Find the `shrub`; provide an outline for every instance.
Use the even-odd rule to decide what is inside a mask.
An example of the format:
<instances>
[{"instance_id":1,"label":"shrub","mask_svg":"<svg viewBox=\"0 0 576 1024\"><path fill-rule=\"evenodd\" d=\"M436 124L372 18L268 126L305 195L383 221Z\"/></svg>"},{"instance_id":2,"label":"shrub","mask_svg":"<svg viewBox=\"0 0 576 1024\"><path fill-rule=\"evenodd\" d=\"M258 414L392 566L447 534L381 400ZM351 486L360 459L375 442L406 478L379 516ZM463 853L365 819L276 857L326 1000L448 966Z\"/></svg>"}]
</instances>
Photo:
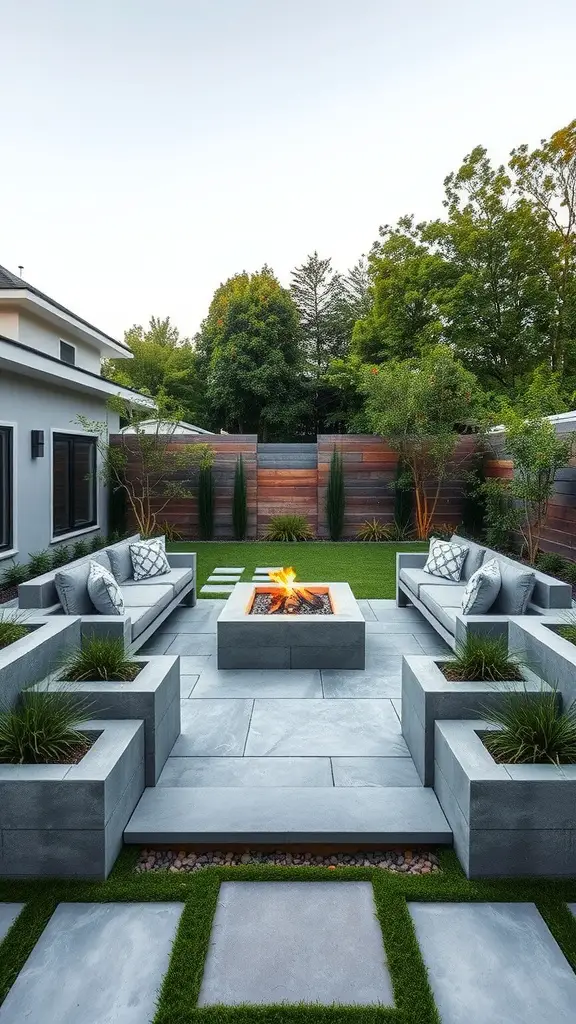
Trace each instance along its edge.
<instances>
[{"instance_id":1,"label":"shrub","mask_svg":"<svg viewBox=\"0 0 576 1024\"><path fill-rule=\"evenodd\" d=\"M394 486L394 522L397 526L397 534L403 534L397 538L402 540L413 533L414 527L414 487L412 474L408 466L403 462L402 458L398 458Z\"/></svg>"},{"instance_id":2,"label":"shrub","mask_svg":"<svg viewBox=\"0 0 576 1024\"><path fill-rule=\"evenodd\" d=\"M55 548L52 554L52 569L58 568L66 564L70 561L70 553L68 548L64 545L58 548Z\"/></svg>"},{"instance_id":3,"label":"shrub","mask_svg":"<svg viewBox=\"0 0 576 1024\"><path fill-rule=\"evenodd\" d=\"M501 727L500 731L487 733L484 737L484 744L496 761L503 763L544 763L563 764L576 762L576 704L572 703L568 708L562 710L555 691L536 694L509 694L501 707L496 710L488 709L483 710L484 717L493 724Z\"/></svg>"},{"instance_id":4,"label":"shrub","mask_svg":"<svg viewBox=\"0 0 576 1024\"><path fill-rule=\"evenodd\" d=\"M439 523L432 526L429 531L427 539L434 537L444 540L449 541L450 539L457 529L453 524L447 523Z\"/></svg>"},{"instance_id":5,"label":"shrub","mask_svg":"<svg viewBox=\"0 0 576 1024\"><path fill-rule=\"evenodd\" d=\"M366 542L378 542L390 540L390 526L375 518L364 522L361 526L356 535L358 540Z\"/></svg>"},{"instance_id":6,"label":"shrub","mask_svg":"<svg viewBox=\"0 0 576 1024\"><path fill-rule=\"evenodd\" d=\"M240 455L237 460L235 470L232 512L233 530L235 539L241 541L245 538L247 526L247 488L243 457Z\"/></svg>"},{"instance_id":7,"label":"shrub","mask_svg":"<svg viewBox=\"0 0 576 1024\"><path fill-rule=\"evenodd\" d=\"M491 548L506 552L511 551L513 546L512 533L520 528L521 512L514 504L509 482L499 478L487 478L479 487L478 491L480 499L484 502L485 516L485 536L486 544Z\"/></svg>"},{"instance_id":8,"label":"shrub","mask_svg":"<svg viewBox=\"0 0 576 1024\"><path fill-rule=\"evenodd\" d=\"M514 655L509 653L506 641L500 638L475 635L468 631L465 641L457 643L455 651L455 660L445 664L442 669L447 679L458 681L491 681L495 682L517 680L523 679L520 667L520 660Z\"/></svg>"},{"instance_id":9,"label":"shrub","mask_svg":"<svg viewBox=\"0 0 576 1024\"><path fill-rule=\"evenodd\" d=\"M342 454L334 448L331 459L326 499L326 511L329 535L332 541L339 541L342 535L344 524L345 500L345 490Z\"/></svg>"},{"instance_id":10,"label":"shrub","mask_svg":"<svg viewBox=\"0 0 576 1024\"><path fill-rule=\"evenodd\" d=\"M89 545L90 553L94 553L103 548L107 543L107 539L99 535L97 535L92 538Z\"/></svg>"},{"instance_id":11,"label":"shrub","mask_svg":"<svg viewBox=\"0 0 576 1024\"><path fill-rule=\"evenodd\" d=\"M542 572L560 578L565 570L566 560L559 554L551 552L539 552L536 561L536 567Z\"/></svg>"},{"instance_id":12,"label":"shrub","mask_svg":"<svg viewBox=\"0 0 576 1024\"><path fill-rule=\"evenodd\" d=\"M29 630L24 623L24 616L18 612L10 612L0 619L0 649L4 648L26 636Z\"/></svg>"},{"instance_id":13,"label":"shrub","mask_svg":"<svg viewBox=\"0 0 576 1024\"><path fill-rule=\"evenodd\" d=\"M29 576L31 579L44 574L50 571L52 567L52 556L50 550L42 550L28 554L28 564Z\"/></svg>"},{"instance_id":14,"label":"shrub","mask_svg":"<svg viewBox=\"0 0 576 1024\"><path fill-rule=\"evenodd\" d=\"M414 535L414 529L411 522L403 522L397 519L394 519L393 523L389 524L388 529L389 533L388 540L398 542L405 542L413 539Z\"/></svg>"},{"instance_id":15,"label":"shrub","mask_svg":"<svg viewBox=\"0 0 576 1024\"><path fill-rule=\"evenodd\" d=\"M89 703L67 693L59 691L39 691L29 690L22 693L18 707L0 712L0 763L22 764L63 763L70 759L76 759L79 753L85 752L89 745L86 737L75 728L76 723L85 717L90 707Z\"/></svg>"},{"instance_id":16,"label":"shrub","mask_svg":"<svg viewBox=\"0 0 576 1024\"><path fill-rule=\"evenodd\" d=\"M26 581L29 577L28 566L21 563L15 563L3 569L0 573L0 589L10 589L15 588Z\"/></svg>"},{"instance_id":17,"label":"shrub","mask_svg":"<svg viewBox=\"0 0 576 1024\"><path fill-rule=\"evenodd\" d=\"M132 681L142 669L142 664L130 658L125 652L123 640L108 638L91 637L85 640L81 648L69 655L62 664L59 675L63 679L73 681Z\"/></svg>"},{"instance_id":18,"label":"shrub","mask_svg":"<svg viewBox=\"0 0 576 1024\"><path fill-rule=\"evenodd\" d=\"M157 533L158 536L164 536L167 542L177 542L183 539L180 531L172 524L167 521L165 521L159 525Z\"/></svg>"},{"instance_id":19,"label":"shrub","mask_svg":"<svg viewBox=\"0 0 576 1024\"><path fill-rule=\"evenodd\" d=\"M84 557L89 554L90 550L89 545L85 540L78 540L73 546L72 551L71 560L75 560L80 559Z\"/></svg>"},{"instance_id":20,"label":"shrub","mask_svg":"<svg viewBox=\"0 0 576 1024\"><path fill-rule=\"evenodd\" d=\"M310 526L304 516L293 514L283 514L272 517L267 527L264 539L270 541L305 541L313 538L313 533Z\"/></svg>"},{"instance_id":21,"label":"shrub","mask_svg":"<svg viewBox=\"0 0 576 1024\"><path fill-rule=\"evenodd\" d=\"M201 467L199 471L198 484L198 506L199 530L201 539L205 540L209 540L213 537L214 519L214 482L212 468L209 464Z\"/></svg>"}]
</instances>

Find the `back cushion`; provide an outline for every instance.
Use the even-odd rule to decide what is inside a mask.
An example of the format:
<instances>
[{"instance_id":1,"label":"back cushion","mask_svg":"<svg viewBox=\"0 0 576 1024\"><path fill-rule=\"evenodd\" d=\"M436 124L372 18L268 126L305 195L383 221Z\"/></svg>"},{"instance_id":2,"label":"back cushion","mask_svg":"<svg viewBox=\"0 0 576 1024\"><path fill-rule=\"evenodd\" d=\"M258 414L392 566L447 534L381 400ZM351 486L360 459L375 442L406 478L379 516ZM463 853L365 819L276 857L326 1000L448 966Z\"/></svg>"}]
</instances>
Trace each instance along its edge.
<instances>
[{"instance_id":1,"label":"back cushion","mask_svg":"<svg viewBox=\"0 0 576 1024\"><path fill-rule=\"evenodd\" d=\"M490 614L525 615L535 584L535 573L529 569L514 565L499 559L499 565L501 576L501 586L497 598L490 610Z\"/></svg>"},{"instance_id":2,"label":"back cushion","mask_svg":"<svg viewBox=\"0 0 576 1024\"><path fill-rule=\"evenodd\" d=\"M473 574L478 570L483 563L486 551L485 548L466 538L463 538L456 534L453 534L449 543L464 543L468 548L462 570L461 579L468 581Z\"/></svg>"},{"instance_id":3,"label":"back cushion","mask_svg":"<svg viewBox=\"0 0 576 1024\"><path fill-rule=\"evenodd\" d=\"M117 582L121 583L133 577L133 568L130 553L130 543L128 542L106 549L112 572Z\"/></svg>"},{"instance_id":4,"label":"back cushion","mask_svg":"<svg viewBox=\"0 0 576 1024\"><path fill-rule=\"evenodd\" d=\"M72 615L90 615L95 613L95 609L89 596L87 586L91 560L101 565L110 572L110 564L106 551L100 551L77 565L59 570L55 575L54 582L59 599L65 614Z\"/></svg>"}]
</instances>

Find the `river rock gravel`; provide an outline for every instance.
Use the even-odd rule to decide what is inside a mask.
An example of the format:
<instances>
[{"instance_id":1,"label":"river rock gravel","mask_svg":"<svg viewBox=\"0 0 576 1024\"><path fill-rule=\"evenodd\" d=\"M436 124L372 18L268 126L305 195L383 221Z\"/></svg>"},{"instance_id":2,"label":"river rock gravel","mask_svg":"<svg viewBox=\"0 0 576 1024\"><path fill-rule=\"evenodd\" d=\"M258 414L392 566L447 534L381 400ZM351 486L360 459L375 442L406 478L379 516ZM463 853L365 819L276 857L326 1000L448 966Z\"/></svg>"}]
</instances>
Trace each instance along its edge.
<instances>
[{"instance_id":1,"label":"river rock gravel","mask_svg":"<svg viewBox=\"0 0 576 1024\"><path fill-rule=\"evenodd\" d=\"M361 867L385 870L397 873L412 874L432 874L440 871L438 857L433 852L425 851L397 850L325 854L321 855L312 852L296 853L279 850L268 853L260 851L235 852L218 850L197 852L190 851L142 849L135 870L139 873L155 871L186 872L200 871L212 867L233 867L251 865L259 866L268 865L283 867L317 867L332 868Z\"/></svg>"}]
</instances>

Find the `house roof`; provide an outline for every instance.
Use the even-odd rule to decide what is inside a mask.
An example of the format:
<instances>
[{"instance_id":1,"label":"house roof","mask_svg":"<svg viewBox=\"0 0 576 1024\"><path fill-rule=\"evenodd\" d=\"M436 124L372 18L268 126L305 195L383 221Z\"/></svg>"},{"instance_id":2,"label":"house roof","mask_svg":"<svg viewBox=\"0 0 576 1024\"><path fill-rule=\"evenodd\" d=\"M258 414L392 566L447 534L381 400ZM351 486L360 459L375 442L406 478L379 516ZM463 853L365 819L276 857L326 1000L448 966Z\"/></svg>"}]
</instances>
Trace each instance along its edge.
<instances>
[{"instance_id":1,"label":"house roof","mask_svg":"<svg viewBox=\"0 0 576 1024\"><path fill-rule=\"evenodd\" d=\"M130 353L130 348L124 341L120 341L107 334L50 297L17 275L0 265L0 290L25 290L31 293L77 321L92 331L94 331L114 344L120 346Z\"/></svg>"}]
</instances>

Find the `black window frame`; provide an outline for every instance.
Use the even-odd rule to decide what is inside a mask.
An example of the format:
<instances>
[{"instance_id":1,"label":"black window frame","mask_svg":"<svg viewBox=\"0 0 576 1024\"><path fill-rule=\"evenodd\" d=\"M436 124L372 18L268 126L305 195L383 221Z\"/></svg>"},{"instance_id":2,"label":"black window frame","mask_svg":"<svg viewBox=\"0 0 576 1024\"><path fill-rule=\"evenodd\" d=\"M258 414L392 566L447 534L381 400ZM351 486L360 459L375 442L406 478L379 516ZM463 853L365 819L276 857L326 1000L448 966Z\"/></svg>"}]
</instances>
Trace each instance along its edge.
<instances>
[{"instance_id":1,"label":"black window frame","mask_svg":"<svg viewBox=\"0 0 576 1024\"><path fill-rule=\"evenodd\" d=\"M14 538L14 428L7 425L0 425L0 552L13 550Z\"/></svg>"},{"instance_id":2,"label":"black window frame","mask_svg":"<svg viewBox=\"0 0 576 1024\"><path fill-rule=\"evenodd\" d=\"M60 340L59 346L60 360L68 365L75 366L76 364L76 347L70 343L62 340ZM63 352L67 349L72 358L65 358Z\"/></svg>"},{"instance_id":3,"label":"black window frame","mask_svg":"<svg viewBox=\"0 0 576 1024\"><path fill-rule=\"evenodd\" d=\"M52 435L52 534L54 538L64 536L97 527L98 523L97 451L97 439L94 435L78 434L70 434L63 431L54 431ZM66 525L57 526L55 512L56 482L55 478L56 466L56 442L61 443L66 442L68 446L68 466L67 497L68 519ZM92 489L92 507L95 515L89 521L79 518L76 514L76 496L78 492L78 487L84 480ZM92 471L88 476L79 476L76 470L74 452L76 444L90 444L91 451Z\"/></svg>"}]
</instances>

